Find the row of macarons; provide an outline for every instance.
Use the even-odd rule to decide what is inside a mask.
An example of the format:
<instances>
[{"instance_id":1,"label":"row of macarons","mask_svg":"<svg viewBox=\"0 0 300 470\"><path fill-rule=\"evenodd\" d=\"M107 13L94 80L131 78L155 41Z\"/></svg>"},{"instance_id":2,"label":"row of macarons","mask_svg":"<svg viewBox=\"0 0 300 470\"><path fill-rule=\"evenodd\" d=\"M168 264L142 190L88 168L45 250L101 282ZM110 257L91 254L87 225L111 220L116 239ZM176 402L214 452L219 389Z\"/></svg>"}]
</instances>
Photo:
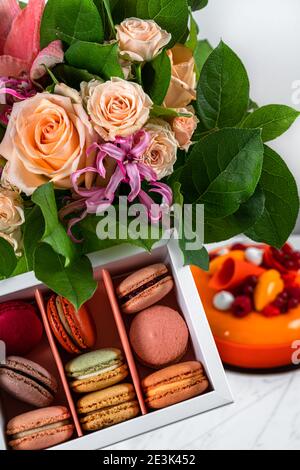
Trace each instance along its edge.
<instances>
[{"instance_id":1,"label":"row of macarons","mask_svg":"<svg viewBox=\"0 0 300 470\"><path fill-rule=\"evenodd\" d=\"M53 402L57 389L57 383L54 377L44 368L30 360L19 357L9 357L0 367L0 384L1 388L16 398L40 409L22 414L10 420L7 426L7 433L10 446L16 450L37 450L53 446L72 438L74 429L69 412L65 406L47 406ZM117 349L102 349L78 357L67 364L66 369L68 375L71 379L71 386L73 390L84 395L77 401L77 409L82 427L86 431L96 431L126 421L139 415L140 410L133 385L129 383L119 383L127 377L128 371L127 367L124 363L121 351ZM201 364L196 361L191 361L172 365L151 374L142 381L142 386L145 394L147 407L154 409L160 409L200 395L207 390L209 383Z\"/></svg>"}]
</instances>

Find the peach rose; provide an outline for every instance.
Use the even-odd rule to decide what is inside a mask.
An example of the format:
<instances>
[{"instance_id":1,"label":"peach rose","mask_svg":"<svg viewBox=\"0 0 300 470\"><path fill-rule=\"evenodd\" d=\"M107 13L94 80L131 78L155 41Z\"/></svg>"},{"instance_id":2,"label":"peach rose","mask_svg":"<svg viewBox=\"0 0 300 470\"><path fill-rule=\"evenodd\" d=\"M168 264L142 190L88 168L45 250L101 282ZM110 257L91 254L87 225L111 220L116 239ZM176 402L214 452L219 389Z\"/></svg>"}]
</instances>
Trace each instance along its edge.
<instances>
[{"instance_id":1,"label":"peach rose","mask_svg":"<svg viewBox=\"0 0 300 470\"><path fill-rule=\"evenodd\" d=\"M172 67L172 74L170 86L166 97L164 103L166 107L175 108L183 108L190 104L192 100L196 100L196 82L195 63L192 50L183 45L177 44L171 49L167 51L167 53L170 59Z\"/></svg>"},{"instance_id":2,"label":"peach rose","mask_svg":"<svg viewBox=\"0 0 300 470\"><path fill-rule=\"evenodd\" d=\"M53 182L56 188L72 188L70 176L73 172L86 166L86 149L97 139L81 101L76 102L69 97L57 94L41 93L22 102L16 103L13 108L11 117L4 137L0 145L0 153L7 161L2 176L2 182L11 184L28 195L32 194L36 188L49 181ZM59 94L64 92L64 87L59 86L57 90ZM70 93L74 98L77 96L74 90L70 89Z\"/></svg>"},{"instance_id":3,"label":"peach rose","mask_svg":"<svg viewBox=\"0 0 300 470\"><path fill-rule=\"evenodd\" d=\"M138 84L118 78L112 78L111 80L104 83L93 81L87 84L82 83L82 93L85 99L88 113L95 130L105 141L114 140L116 136L128 136L141 129L148 120L151 108L153 103L149 97Z\"/></svg>"},{"instance_id":4,"label":"peach rose","mask_svg":"<svg viewBox=\"0 0 300 470\"><path fill-rule=\"evenodd\" d=\"M151 134L151 142L143 157L143 163L151 167L157 175L158 180L159 180L173 173L173 167L176 161L178 145L170 125L166 121L159 119L151 119L145 127L145 130Z\"/></svg>"},{"instance_id":5,"label":"peach rose","mask_svg":"<svg viewBox=\"0 0 300 470\"><path fill-rule=\"evenodd\" d=\"M171 125L180 149L188 151L192 143L191 139L197 127L199 121L195 115L192 106L187 109L183 108L176 110L180 113L185 114L190 114L190 117L184 116L180 116L173 119Z\"/></svg>"},{"instance_id":6,"label":"peach rose","mask_svg":"<svg viewBox=\"0 0 300 470\"><path fill-rule=\"evenodd\" d=\"M0 187L0 237L8 241L13 247L16 253L18 254L21 247L22 234L21 230L21 226L25 221L24 213L23 204L22 200L19 194L15 191L11 189Z\"/></svg>"},{"instance_id":7,"label":"peach rose","mask_svg":"<svg viewBox=\"0 0 300 470\"><path fill-rule=\"evenodd\" d=\"M117 38L119 42L120 55L134 62L150 61L158 55L162 50L171 40L171 34L161 29L155 21L151 20L144 20L136 18L127 18L120 25L116 26L117 34Z\"/></svg>"}]
</instances>

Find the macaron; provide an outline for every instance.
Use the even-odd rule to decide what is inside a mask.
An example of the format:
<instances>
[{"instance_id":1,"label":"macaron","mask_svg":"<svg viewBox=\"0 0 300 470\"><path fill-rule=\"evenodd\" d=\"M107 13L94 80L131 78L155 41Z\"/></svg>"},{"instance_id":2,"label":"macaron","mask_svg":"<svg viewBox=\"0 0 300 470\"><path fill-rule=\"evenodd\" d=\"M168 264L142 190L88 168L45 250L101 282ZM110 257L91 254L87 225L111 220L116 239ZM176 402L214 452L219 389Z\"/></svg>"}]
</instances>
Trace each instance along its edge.
<instances>
[{"instance_id":1,"label":"macaron","mask_svg":"<svg viewBox=\"0 0 300 470\"><path fill-rule=\"evenodd\" d=\"M11 356L6 359L6 362L0 364L0 388L19 400L39 408L49 406L54 400L58 388L56 380L48 371L38 364L30 360L15 356Z\"/></svg>"},{"instance_id":2,"label":"macaron","mask_svg":"<svg viewBox=\"0 0 300 470\"><path fill-rule=\"evenodd\" d=\"M191 361L170 366L154 373L150 375L143 380L142 384L146 398L146 404L153 409L158 409L166 407L189 399L202 394L207 390L209 383L204 371L202 364L196 361Z\"/></svg>"},{"instance_id":3,"label":"macaron","mask_svg":"<svg viewBox=\"0 0 300 470\"><path fill-rule=\"evenodd\" d=\"M118 383L127 377L128 373L128 368L123 359L122 353L119 349L111 348L106 348L84 354L75 358L66 364L65 368L67 376L72 379L70 385L73 390L78 393L85 393L92 392L106 388Z\"/></svg>"},{"instance_id":4,"label":"macaron","mask_svg":"<svg viewBox=\"0 0 300 470\"><path fill-rule=\"evenodd\" d=\"M117 296L118 296L122 311L127 314L131 314L136 313L158 302L168 294L173 289L173 279L169 272L167 266L164 264L160 263L158 264L154 264L139 270L129 276L121 282L117 289Z\"/></svg>"},{"instance_id":5,"label":"macaron","mask_svg":"<svg viewBox=\"0 0 300 470\"><path fill-rule=\"evenodd\" d=\"M36 347L42 339L43 329L42 323L37 314L36 310L33 305L27 302L11 300L0 304L0 340L4 342L6 346L6 355L26 355Z\"/></svg>"},{"instance_id":6,"label":"macaron","mask_svg":"<svg viewBox=\"0 0 300 470\"><path fill-rule=\"evenodd\" d=\"M77 312L69 301L63 297L55 295L52 295L47 306L47 315L52 330L57 340L66 351L73 354L78 354L93 347L96 341L96 328L92 318L86 306L82 306Z\"/></svg>"},{"instance_id":7,"label":"macaron","mask_svg":"<svg viewBox=\"0 0 300 470\"><path fill-rule=\"evenodd\" d=\"M160 305L156 305L141 312L135 317L131 325L129 334L132 347L139 361L143 364L151 368L158 369L177 362L183 357L187 350L189 334L187 326L181 315L175 309Z\"/></svg>"},{"instance_id":8,"label":"macaron","mask_svg":"<svg viewBox=\"0 0 300 470\"><path fill-rule=\"evenodd\" d=\"M70 414L67 408L60 406L54 406L28 412L18 416L9 421L6 432L9 438L9 445L15 450L40 450L52 447L66 441L72 437L74 431L74 427L71 423Z\"/></svg>"},{"instance_id":9,"label":"macaron","mask_svg":"<svg viewBox=\"0 0 300 470\"><path fill-rule=\"evenodd\" d=\"M83 429L87 431L94 431L126 421L137 416L140 412L139 405L136 399L136 396L133 385L127 383L118 385L93 393L87 395L78 401L77 405L78 413L87 415L80 419Z\"/></svg>"}]
</instances>

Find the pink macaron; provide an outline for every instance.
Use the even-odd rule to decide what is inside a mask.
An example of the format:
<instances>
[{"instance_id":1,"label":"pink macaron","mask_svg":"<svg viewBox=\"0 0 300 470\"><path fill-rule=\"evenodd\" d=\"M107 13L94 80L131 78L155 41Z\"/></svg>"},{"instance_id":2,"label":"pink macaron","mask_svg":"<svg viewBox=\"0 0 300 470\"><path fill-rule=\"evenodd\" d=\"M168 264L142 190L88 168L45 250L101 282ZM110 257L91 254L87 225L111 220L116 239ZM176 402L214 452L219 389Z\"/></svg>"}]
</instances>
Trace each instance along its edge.
<instances>
[{"instance_id":1,"label":"pink macaron","mask_svg":"<svg viewBox=\"0 0 300 470\"><path fill-rule=\"evenodd\" d=\"M134 319L131 325L130 332L130 340L134 351L139 361L150 368L157 369L176 363L183 357L187 350L189 334L187 326L181 315L175 310L165 306L160 305L156 305L145 310L138 314Z\"/></svg>"},{"instance_id":2,"label":"pink macaron","mask_svg":"<svg viewBox=\"0 0 300 470\"><path fill-rule=\"evenodd\" d=\"M15 398L36 407L42 407L49 406L53 401L58 389L56 379L45 368L34 362L25 358L15 356L11 356L6 359L5 363L0 363L0 388L11 395Z\"/></svg>"},{"instance_id":3,"label":"pink macaron","mask_svg":"<svg viewBox=\"0 0 300 470\"><path fill-rule=\"evenodd\" d=\"M69 410L62 406L54 406L28 412L18 416L9 421L6 431L9 439L9 445L15 450L40 450L52 447L66 441L71 438L75 428L71 422Z\"/></svg>"},{"instance_id":4,"label":"pink macaron","mask_svg":"<svg viewBox=\"0 0 300 470\"><path fill-rule=\"evenodd\" d=\"M26 355L37 346L41 339L43 332L43 327L41 322L33 305L27 302L11 300L0 304L0 339L5 343L7 355Z\"/></svg>"}]
</instances>

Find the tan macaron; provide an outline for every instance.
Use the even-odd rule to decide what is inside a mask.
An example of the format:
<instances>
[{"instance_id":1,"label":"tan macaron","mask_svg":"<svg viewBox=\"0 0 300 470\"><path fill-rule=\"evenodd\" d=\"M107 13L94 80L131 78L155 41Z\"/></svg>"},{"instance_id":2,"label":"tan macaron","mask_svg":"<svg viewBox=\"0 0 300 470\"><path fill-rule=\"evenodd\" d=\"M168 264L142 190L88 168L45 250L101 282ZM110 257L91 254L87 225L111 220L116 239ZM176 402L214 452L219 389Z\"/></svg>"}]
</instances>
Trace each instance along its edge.
<instances>
[{"instance_id":1,"label":"tan macaron","mask_svg":"<svg viewBox=\"0 0 300 470\"><path fill-rule=\"evenodd\" d=\"M89 431L98 430L112 425L117 424L135 417L139 414L140 410L137 400L134 388L131 384L121 384L93 393L89 394L81 398L77 403L78 414L87 414L80 420L84 430Z\"/></svg>"},{"instance_id":2,"label":"tan macaron","mask_svg":"<svg viewBox=\"0 0 300 470\"><path fill-rule=\"evenodd\" d=\"M153 409L160 409L175 404L202 394L207 390L209 383L202 366L202 364L196 361L191 361L170 366L152 374L144 379L142 384L146 397L146 402L149 407Z\"/></svg>"},{"instance_id":3,"label":"tan macaron","mask_svg":"<svg viewBox=\"0 0 300 470\"><path fill-rule=\"evenodd\" d=\"M124 313L131 314L136 313L158 302L170 292L173 287L173 278L169 273L166 264L158 263L136 271L121 282L117 289L117 293L122 310Z\"/></svg>"}]
</instances>

